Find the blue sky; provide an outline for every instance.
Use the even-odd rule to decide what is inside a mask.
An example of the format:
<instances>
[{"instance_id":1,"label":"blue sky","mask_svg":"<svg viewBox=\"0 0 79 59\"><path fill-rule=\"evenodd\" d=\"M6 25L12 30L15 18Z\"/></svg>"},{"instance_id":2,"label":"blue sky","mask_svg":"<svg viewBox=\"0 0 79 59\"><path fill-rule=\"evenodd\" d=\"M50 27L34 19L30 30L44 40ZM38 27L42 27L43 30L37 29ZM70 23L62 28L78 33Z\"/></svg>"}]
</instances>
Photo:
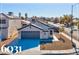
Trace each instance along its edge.
<instances>
[{"instance_id":1,"label":"blue sky","mask_svg":"<svg viewBox=\"0 0 79 59\"><path fill-rule=\"evenodd\" d=\"M14 14L18 15L19 12L21 12L24 17L24 13L27 13L28 15L28 17L34 16L38 16L51 17L56 17L63 16L65 14L69 14L67 15L71 14L71 7L72 3L3 3L5 4L1 3L0 5L1 9L1 12L6 13L10 11L15 13ZM79 17L79 10L78 12L79 8L79 4L75 6L74 7L74 17Z\"/></svg>"}]
</instances>

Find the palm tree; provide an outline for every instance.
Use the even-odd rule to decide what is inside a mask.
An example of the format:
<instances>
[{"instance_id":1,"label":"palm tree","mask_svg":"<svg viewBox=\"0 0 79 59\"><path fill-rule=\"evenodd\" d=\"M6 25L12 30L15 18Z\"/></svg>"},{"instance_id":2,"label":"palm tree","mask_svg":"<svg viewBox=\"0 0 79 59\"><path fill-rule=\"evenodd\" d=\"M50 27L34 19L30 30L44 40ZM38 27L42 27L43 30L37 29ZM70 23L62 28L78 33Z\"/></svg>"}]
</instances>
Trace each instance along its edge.
<instances>
[{"instance_id":1,"label":"palm tree","mask_svg":"<svg viewBox=\"0 0 79 59\"><path fill-rule=\"evenodd\" d=\"M62 17L60 17L60 24L64 24L64 18Z\"/></svg>"},{"instance_id":2,"label":"palm tree","mask_svg":"<svg viewBox=\"0 0 79 59\"><path fill-rule=\"evenodd\" d=\"M27 13L25 13L25 18L27 21Z\"/></svg>"},{"instance_id":3,"label":"palm tree","mask_svg":"<svg viewBox=\"0 0 79 59\"><path fill-rule=\"evenodd\" d=\"M65 24L66 22L67 24L71 22L71 17L73 16L69 15L64 15Z\"/></svg>"},{"instance_id":4,"label":"palm tree","mask_svg":"<svg viewBox=\"0 0 79 59\"><path fill-rule=\"evenodd\" d=\"M19 12L19 18L21 18L21 12Z\"/></svg>"},{"instance_id":5,"label":"palm tree","mask_svg":"<svg viewBox=\"0 0 79 59\"><path fill-rule=\"evenodd\" d=\"M71 18L73 16L69 15L63 15L63 17L60 17L60 23L68 26L71 22L72 21Z\"/></svg>"}]
</instances>

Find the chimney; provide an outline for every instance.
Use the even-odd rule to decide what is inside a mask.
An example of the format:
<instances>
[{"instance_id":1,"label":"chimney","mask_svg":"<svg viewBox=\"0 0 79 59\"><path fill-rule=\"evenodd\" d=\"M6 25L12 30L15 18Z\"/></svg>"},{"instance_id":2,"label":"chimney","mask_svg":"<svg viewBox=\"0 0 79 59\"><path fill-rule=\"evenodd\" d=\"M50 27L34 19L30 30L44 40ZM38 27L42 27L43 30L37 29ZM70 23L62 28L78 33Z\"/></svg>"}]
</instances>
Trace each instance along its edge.
<instances>
[{"instance_id":1,"label":"chimney","mask_svg":"<svg viewBox=\"0 0 79 59\"><path fill-rule=\"evenodd\" d=\"M11 16L13 15L13 12L8 12L8 15Z\"/></svg>"}]
</instances>

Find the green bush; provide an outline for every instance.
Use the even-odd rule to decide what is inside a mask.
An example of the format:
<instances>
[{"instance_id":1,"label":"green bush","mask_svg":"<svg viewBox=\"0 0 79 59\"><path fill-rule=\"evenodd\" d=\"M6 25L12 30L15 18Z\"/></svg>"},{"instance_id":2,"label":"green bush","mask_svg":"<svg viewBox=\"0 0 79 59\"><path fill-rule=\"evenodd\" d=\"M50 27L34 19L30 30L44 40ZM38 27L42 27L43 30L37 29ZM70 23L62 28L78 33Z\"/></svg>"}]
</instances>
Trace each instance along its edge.
<instances>
[{"instance_id":1,"label":"green bush","mask_svg":"<svg viewBox=\"0 0 79 59\"><path fill-rule=\"evenodd\" d=\"M64 27L63 27L58 30L61 32L65 31L64 30Z\"/></svg>"}]
</instances>

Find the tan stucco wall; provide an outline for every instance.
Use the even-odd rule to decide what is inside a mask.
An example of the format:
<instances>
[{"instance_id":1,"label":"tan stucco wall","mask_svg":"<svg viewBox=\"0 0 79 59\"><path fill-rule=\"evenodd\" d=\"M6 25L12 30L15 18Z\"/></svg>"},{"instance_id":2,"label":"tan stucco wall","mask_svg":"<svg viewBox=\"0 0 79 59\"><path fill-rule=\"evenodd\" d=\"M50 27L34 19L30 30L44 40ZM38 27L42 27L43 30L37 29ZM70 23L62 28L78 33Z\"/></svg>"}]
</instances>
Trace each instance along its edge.
<instances>
[{"instance_id":1,"label":"tan stucco wall","mask_svg":"<svg viewBox=\"0 0 79 59\"><path fill-rule=\"evenodd\" d=\"M9 25L8 32L8 36L12 35L13 33L13 32L17 31L18 28L21 28L21 20L17 19L13 19L15 20L9 20Z\"/></svg>"}]
</instances>

